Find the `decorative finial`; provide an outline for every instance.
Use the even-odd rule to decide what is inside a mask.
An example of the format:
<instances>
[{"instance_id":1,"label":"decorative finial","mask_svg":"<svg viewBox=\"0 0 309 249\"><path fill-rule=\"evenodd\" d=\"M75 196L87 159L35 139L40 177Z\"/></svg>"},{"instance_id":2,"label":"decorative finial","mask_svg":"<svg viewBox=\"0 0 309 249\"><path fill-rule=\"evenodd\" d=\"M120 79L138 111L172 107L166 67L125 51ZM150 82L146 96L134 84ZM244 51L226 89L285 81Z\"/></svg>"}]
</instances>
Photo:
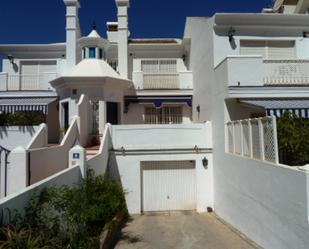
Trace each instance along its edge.
<instances>
[{"instance_id":1,"label":"decorative finial","mask_svg":"<svg viewBox=\"0 0 309 249\"><path fill-rule=\"evenodd\" d=\"M97 22L93 21L93 25L92 26L93 30L96 30L97 28L96 23Z\"/></svg>"}]
</instances>

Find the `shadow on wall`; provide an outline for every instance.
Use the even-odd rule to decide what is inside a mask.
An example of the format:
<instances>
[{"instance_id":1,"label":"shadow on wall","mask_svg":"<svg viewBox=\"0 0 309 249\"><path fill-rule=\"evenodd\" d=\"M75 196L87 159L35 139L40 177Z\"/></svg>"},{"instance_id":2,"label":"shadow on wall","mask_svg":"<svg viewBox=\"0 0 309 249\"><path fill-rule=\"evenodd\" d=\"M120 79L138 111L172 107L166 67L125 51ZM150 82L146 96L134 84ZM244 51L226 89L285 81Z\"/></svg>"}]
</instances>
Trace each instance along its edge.
<instances>
[{"instance_id":1,"label":"shadow on wall","mask_svg":"<svg viewBox=\"0 0 309 249\"><path fill-rule=\"evenodd\" d=\"M231 121L235 120L239 120L257 117L261 117L265 116L265 110L262 108L246 105L241 103L236 99L226 99L225 102L229 117L229 118Z\"/></svg>"},{"instance_id":2,"label":"shadow on wall","mask_svg":"<svg viewBox=\"0 0 309 249\"><path fill-rule=\"evenodd\" d=\"M32 136L34 135L36 131L34 127L32 126L1 126L0 129L0 138L3 138L8 137L10 132L28 133Z\"/></svg>"},{"instance_id":3,"label":"shadow on wall","mask_svg":"<svg viewBox=\"0 0 309 249\"><path fill-rule=\"evenodd\" d=\"M122 187L123 185L121 181L121 178L119 170L119 167L117 162L116 157L114 153L110 153L107 169L106 175L109 177L110 177L121 183Z\"/></svg>"}]
</instances>

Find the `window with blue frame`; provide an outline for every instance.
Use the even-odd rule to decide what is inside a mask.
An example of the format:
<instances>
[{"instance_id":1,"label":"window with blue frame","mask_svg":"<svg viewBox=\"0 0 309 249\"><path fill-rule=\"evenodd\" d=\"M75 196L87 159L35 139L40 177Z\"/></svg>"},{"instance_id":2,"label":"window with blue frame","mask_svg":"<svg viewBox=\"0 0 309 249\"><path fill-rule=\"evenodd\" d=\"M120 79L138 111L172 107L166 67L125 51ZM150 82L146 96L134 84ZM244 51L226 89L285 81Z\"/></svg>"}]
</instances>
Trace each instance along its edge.
<instances>
[{"instance_id":1,"label":"window with blue frame","mask_svg":"<svg viewBox=\"0 0 309 249\"><path fill-rule=\"evenodd\" d=\"M94 48L89 48L89 58L96 58L96 49Z\"/></svg>"}]
</instances>

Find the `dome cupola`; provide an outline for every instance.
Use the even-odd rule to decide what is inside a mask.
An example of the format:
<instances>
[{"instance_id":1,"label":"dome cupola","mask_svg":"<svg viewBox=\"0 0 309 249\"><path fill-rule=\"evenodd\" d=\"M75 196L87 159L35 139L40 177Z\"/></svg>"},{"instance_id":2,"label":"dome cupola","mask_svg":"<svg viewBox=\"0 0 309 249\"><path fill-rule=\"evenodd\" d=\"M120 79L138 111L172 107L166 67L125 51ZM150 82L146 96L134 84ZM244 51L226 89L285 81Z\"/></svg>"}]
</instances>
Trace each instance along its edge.
<instances>
[{"instance_id":1,"label":"dome cupola","mask_svg":"<svg viewBox=\"0 0 309 249\"><path fill-rule=\"evenodd\" d=\"M79 44L82 48L82 58L85 59L100 59L105 60L106 58L106 52L110 45L108 40L102 38L98 33L95 26L93 26L93 29L87 37L83 37L79 39Z\"/></svg>"}]
</instances>

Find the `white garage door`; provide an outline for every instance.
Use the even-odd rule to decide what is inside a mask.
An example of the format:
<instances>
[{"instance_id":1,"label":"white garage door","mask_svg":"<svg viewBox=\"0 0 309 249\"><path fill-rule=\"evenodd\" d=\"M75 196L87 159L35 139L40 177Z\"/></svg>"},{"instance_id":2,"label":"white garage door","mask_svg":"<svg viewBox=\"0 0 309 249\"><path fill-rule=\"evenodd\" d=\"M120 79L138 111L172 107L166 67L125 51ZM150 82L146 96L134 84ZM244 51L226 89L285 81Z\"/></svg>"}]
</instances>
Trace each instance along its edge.
<instances>
[{"instance_id":1,"label":"white garage door","mask_svg":"<svg viewBox=\"0 0 309 249\"><path fill-rule=\"evenodd\" d=\"M150 162L141 162L142 174L142 203L143 211L147 212L152 211L169 211L192 210L196 210L196 182L195 161L154 161Z\"/></svg>"}]
</instances>

